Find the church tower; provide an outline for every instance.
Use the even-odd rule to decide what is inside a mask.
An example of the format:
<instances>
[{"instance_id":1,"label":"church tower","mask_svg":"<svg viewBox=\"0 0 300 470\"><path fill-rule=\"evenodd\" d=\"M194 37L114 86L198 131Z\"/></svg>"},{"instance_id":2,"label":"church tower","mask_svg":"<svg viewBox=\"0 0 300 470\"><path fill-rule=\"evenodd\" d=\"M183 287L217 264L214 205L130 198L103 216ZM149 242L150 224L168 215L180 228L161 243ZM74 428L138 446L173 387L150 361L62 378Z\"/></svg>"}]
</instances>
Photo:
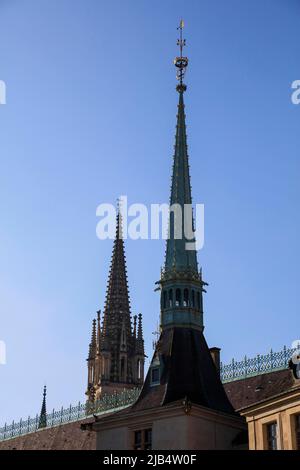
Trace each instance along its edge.
<instances>
[{"instance_id":1,"label":"church tower","mask_svg":"<svg viewBox=\"0 0 300 470\"><path fill-rule=\"evenodd\" d=\"M203 334L204 329L203 316L203 293L207 285L202 278L202 270L198 268L195 238L192 231L194 227L187 141L185 115L184 94L187 88L183 81L189 58L183 56L185 41L182 36L183 22L179 26L180 36L178 42L180 54L174 61L177 71L178 84L176 88L178 95L178 106L171 189L169 221L169 235L167 242L164 268L157 284L161 293L160 307L160 336L141 394L132 409L142 409L150 403L162 406L181 400L185 400L212 410L233 414L233 409L225 393L219 376L219 372ZM185 228L190 228L187 237Z\"/></svg>"},{"instance_id":2,"label":"church tower","mask_svg":"<svg viewBox=\"0 0 300 470\"><path fill-rule=\"evenodd\" d=\"M128 388L141 387L144 380L144 363L145 357L142 324L142 315L134 316L132 324L125 255L124 248L124 242L122 234L122 219L120 210L118 210L115 236L107 289L102 325L101 326L100 310L97 315L97 319L93 320L91 343L89 347L88 366L88 388L86 393L89 401L93 401L104 395Z\"/></svg>"}]
</instances>

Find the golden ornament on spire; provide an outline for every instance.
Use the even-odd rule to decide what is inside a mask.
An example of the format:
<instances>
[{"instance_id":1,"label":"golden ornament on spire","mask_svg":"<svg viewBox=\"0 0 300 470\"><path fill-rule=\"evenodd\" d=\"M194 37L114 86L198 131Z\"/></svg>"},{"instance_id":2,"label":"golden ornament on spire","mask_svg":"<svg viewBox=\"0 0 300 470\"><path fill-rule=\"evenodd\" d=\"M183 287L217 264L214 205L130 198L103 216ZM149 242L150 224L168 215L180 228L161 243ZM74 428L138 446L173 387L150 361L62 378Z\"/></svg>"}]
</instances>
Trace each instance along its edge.
<instances>
[{"instance_id":1,"label":"golden ornament on spire","mask_svg":"<svg viewBox=\"0 0 300 470\"><path fill-rule=\"evenodd\" d=\"M183 34L184 22L182 18L180 21L179 27L176 29L180 30L180 37L177 41L177 45L179 46L180 50L180 56L179 56L174 59L174 63L177 69L178 69L177 72L176 77L179 82L179 84L177 87L177 91L182 92L186 91L186 86L183 82L183 81L188 64L188 58L183 56L183 49L186 45L186 41L183 37Z\"/></svg>"}]
</instances>

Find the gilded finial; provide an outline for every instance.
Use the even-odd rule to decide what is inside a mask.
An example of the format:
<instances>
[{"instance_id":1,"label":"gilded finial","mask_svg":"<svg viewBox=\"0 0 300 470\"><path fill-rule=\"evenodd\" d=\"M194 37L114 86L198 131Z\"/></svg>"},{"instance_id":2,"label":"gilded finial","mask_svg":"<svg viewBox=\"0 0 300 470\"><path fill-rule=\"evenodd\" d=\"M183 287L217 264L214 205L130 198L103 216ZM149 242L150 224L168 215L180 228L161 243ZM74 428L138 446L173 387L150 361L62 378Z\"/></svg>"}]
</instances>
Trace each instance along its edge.
<instances>
[{"instance_id":1,"label":"gilded finial","mask_svg":"<svg viewBox=\"0 0 300 470\"><path fill-rule=\"evenodd\" d=\"M183 56L183 49L186 45L186 41L183 37L183 35L184 21L182 20L181 19L179 27L177 28L180 32L180 36L178 40L177 41L177 45L179 46L180 50L180 56L177 56L174 60L174 64L178 70L177 71L176 77L179 82L179 83L176 88L179 93L186 91L186 86L183 82L183 81L188 64L188 58Z\"/></svg>"}]
</instances>

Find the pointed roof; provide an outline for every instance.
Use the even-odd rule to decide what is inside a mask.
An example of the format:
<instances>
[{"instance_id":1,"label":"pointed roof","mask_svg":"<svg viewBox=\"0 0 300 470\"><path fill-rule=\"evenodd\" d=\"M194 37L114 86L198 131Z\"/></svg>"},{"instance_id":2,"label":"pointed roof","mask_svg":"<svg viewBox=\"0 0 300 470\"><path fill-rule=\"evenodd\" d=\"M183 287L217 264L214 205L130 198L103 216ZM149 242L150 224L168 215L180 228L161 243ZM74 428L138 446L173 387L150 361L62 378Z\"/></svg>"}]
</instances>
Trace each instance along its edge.
<instances>
[{"instance_id":1,"label":"pointed roof","mask_svg":"<svg viewBox=\"0 0 300 470\"><path fill-rule=\"evenodd\" d=\"M97 350L97 354L100 350L101 346L101 310L97 311L97 336L96 340Z\"/></svg>"},{"instance_id":2,"label":"pointed roof","mask_svg":"<svg viewBox=\"0 0 300 470\"><path fill-rule=\"evenodd\" d=\"M43 399L41 411L39 421L39 425L38 427L39 429L47 427L47 420L46 401L46 397L47 391L46 386L44 386L43 397Z\"/></svg>"},{"instance_id":3,"label":"pointed roof","mask_svg":"<svg viewBox=\"0 0 300 470\"><path fill-rule=\"evenodd\" d=\"M189 227L194 228L193 218L191 213L190 221L188 221L188 213L184 212L185 205L189 205L191 209L192 201L189 168L189 159L188 155L184 103L183 94L186 88L182 86L177 88L179 92L179 97L174 155L170 202L170 205L178 204L181 208L182 214L181 224L179 226L181 229L182 237L176 238L176 219L173 213L170 213L169 226L169 238L167 242L165 265L165 271L191 271L198 272L198 268L196 250L186 250L186 243L192 243L194 239L190 240L185 235L185 221L190 223Z\"/></svg>"},{"instance_id":4,"label":"pointed roof","mask_svg":"<svg viewBox=\"0 0 300 470\"><path fill-rule=\"evenodd\" d=\"M105 343L105 338L113 334L116 327L119 329L124 321L128 336L131 336L131 327L130 304L128 285L127 278L126 260L124 248L124 242L122 234L122 220L120 211L118 211L116 223L116 234L113 247L113 251L106 295L106 300L104 310L102 336ZM102 345L103 347L107 347L107 344Z\"/></svg>"},{"instance_id":5,"label":"pointed roof","mask_svg":"<svg viewBox=\"0 0 300 470\"><path fill-rule=\"evenodd\" d=\"M155 351L152 362L139 398L132 407L133 410L141 410L166 405L173 402L186 399L194 403L208 408L227 413L233 414L234 410L226 395L218 373L213 361L203 333L198 330L190 328L178 328L163 330ZM160 384L155 386L151 382L151 371L153 367L160 367Z\"/></svg>"},{"instance_id":6,"label":"pointed roof","mask_svg":"<svg viewBox=\"0 0 300 470\"><path fill-rule=\"evenodd\" d=\"M138 317L138 328L136 342L136 352L139 354L144 355L144 341L143 337L142 318L142 314L139 314Z\"/></svg>"}]
</instances>

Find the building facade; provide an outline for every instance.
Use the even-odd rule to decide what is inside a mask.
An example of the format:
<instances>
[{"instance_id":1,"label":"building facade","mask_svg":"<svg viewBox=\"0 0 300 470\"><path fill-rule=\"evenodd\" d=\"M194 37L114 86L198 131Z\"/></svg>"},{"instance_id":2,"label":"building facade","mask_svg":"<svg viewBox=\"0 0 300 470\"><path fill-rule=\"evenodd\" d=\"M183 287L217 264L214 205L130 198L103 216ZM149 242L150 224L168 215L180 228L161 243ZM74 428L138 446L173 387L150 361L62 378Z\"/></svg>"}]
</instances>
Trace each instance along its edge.
<instances>
[{"instance_id":1,"label":"building facade","mask_svg":"<svg viewBox=\"0 0 300 470\"><path fill-rule=\"evenodd\" d=\"M286 371L285 377L282 377L283 381L278 386L273 388L273 394L265 398L261 397L258 401L239 409L239 413L246 418L248 426L249 442L249 450L300 450L300 377L293 370L291 366L292 371ZM260 385L258 392L263 388ZM259 399L259 392L257 394Z\"/></svg>"}]
</instances>

